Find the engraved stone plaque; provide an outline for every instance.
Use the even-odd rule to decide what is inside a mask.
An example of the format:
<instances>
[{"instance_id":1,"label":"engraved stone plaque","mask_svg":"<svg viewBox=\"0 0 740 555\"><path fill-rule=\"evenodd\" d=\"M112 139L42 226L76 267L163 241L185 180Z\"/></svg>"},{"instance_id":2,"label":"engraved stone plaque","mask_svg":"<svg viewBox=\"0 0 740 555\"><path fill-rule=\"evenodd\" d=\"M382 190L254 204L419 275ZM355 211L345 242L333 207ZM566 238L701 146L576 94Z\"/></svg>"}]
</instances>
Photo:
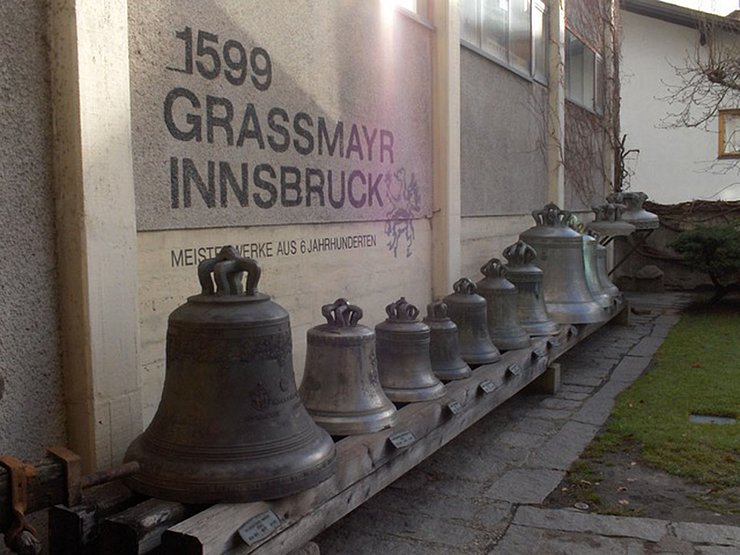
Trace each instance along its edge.
<instances>
[{"instance_id":1,"label":"engraved stone plaque","mask_svg":"<svg viewBox=\"0 0 740 555\"><path fill-rule=\"evenodd\" d=\"M459 401L455 400L453 400L447 404L447 406L449 410L453 415L457 415L458 414L463 410L463 406Z\"/></svg>"},{"instance_id":2,"label":"engraved stone plaque","mask_svg":"<svg viewBox=\"0 0 740 555\"><path fill-rule=\"evenodd\" d=\"M561 345L561 340L557 337L551 337L553 338L549 338L547 342L549 347L553 348L557 347Z\"/></svg>"},{"instance_id":3,"label":"engraved stone plaque","mask_svg":"<svg viewBox=\"0 0 740 555\"><path fill-rule=\"evenodd\" d=\"M540 347L538 347L533 350L533 354L532 355L534 359L544 358L546 355L546 353L544 349Z\"/></svg>"}]
</instances>

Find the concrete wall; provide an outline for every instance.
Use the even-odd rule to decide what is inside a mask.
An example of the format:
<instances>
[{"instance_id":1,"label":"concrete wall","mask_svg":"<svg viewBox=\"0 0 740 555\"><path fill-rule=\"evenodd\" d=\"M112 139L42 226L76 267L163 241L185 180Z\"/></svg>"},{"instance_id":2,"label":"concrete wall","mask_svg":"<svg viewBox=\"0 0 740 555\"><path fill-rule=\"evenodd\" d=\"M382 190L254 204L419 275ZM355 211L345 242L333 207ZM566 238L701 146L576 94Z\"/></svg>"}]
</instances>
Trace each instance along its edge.
<instances>
[{"instance_id":1,"label":"concrete wall","mask_svg":"<svg viewBox=\"0 0 740 555\"><path fill-rule=\"evenodd\" d=\"M59 349L57 277L56 273L54 197L52 193L51 116L46 2L39 0L10 0L0 3L0 160L0 261L0 288L0 452L31 459L41 458L47 446L65 443L65 417Z\"/></svg>"},{"instance_id":2,"label":"concrete wall","mask_svg":"<svg viewBox=\"0 0 740 555\"><path fill-rule=\"evenodd\" d=\"M518 234L533 225L529 212L547 203L546 121L547 91L542 85L522 78L498 64L466 48L461 46L461 191L462 221L461 234L462 262L461 275L476 280L480 278L480 267L492 257L502 258L501 250L518 239Z\"/></svg>"},{"instance_id":3,"label":"concrete wall","mask_svg":"<svg viewBox=\"0 0 740 555\"><path fill-rule=\"evenodd\" d=\"M537 83L522 78L498 64L466 48L461 46L461 200L463 217L523 214L545 203L547 174L545 148L546 134L546 89Z\"/></svg>"},{"instance_id":4,"label":"concrete wall","mask_svg":"<svg viewBox=\"0 0 740 555\"><path fill-rule=\"evenodd\" d=\"M623 27L621 81L622 101L621 118L622 132L627 134L627 146L641 150L633 165L634 173L631 179L631 189L646 192L652 201L668 204L696 199L717 200L740 200L740 187L737 170L731 168L732 161L717 160L718 123L716 119L709 123L709 129L691 128L664 129L660 123L678 108L664 100L669 92L666 86L680 84L673 66L682 66L686 57L694 54L699 36L696 30L624 11L622 15Z\"/></svg>"},{"instance_id":5,"label":"concrete wall","mask_svg":"<svg viewBox=\"0 0 740 555\"><path fill-rule=\"evenodd\" d=\"M166 316L199 289L195 268L200 260L215 255L215 247L231 243L262 264L260 290L273 296L291 315L295 373L300 384L305 356L305 331L323 322L320 306L345 296L365 310L364 324L371 327L385 319L384 306L403 295L422 310L431 298L432 116L432 31L415 20L376 2L274 2L266 10L264 2L209 1L197 4L172 0L155 3L129 2L133 142L138 226L140 327L140 357L144 424L148 424L158 404L164 377ZM185 73L185 41L175 36L187 28L192 29L194 50L200 30L218 36L219 56L227 39L240 42L247 52L260 47L272 58L272 81L263 91L251 83L252 74L239 86L220 75L209 80L200 75L197 61L212 69L212 59L195 55L193 74ZM215 201L210 208L196 185L191 184L191 203L185 205L184 159L192 160L207 188L209 161L218 169L226 161L248 193L241 203L230 184L225 188L227 203L222 202L220 176L215 175ZM190 90L200 104L199 110L190 99L180 95L170 113L176 127L186 133L190 116L203 117L202 140L178 138L167 125L167 96L177 88ZM331 135L342 121L344 155L318 151L320 117ZM206 130L208 96L219 99L211 115L226 118L225 98L234 109L232 141L223 125L213 127L210 139ZM264 146L254 137L237 145L244 114L253 104L264 136ZM331 205L328 172L332 171L335 201L341 172L359 172L364 176L347 185L342 206ZM277 107L287 113L277 118L290 135L290 145L282 152L269 142L283 142L282 133L270 124L269 112ZM300 185L283 185L279 176L285 167L297 168ZM310 116L301 125L313 138L313 149L295 125L299 112ZM262 174L276 189L259 183L253 172L258 163L270 167ZM308 191L309 171L322 192ZM176 194L172 190L172 158L176 159ZM359 132L359 149L351 148L355 125ZM237 46L228 55L237 60ZM240 180L246 163L247 180Z\"/></svg>"}]
</instances>

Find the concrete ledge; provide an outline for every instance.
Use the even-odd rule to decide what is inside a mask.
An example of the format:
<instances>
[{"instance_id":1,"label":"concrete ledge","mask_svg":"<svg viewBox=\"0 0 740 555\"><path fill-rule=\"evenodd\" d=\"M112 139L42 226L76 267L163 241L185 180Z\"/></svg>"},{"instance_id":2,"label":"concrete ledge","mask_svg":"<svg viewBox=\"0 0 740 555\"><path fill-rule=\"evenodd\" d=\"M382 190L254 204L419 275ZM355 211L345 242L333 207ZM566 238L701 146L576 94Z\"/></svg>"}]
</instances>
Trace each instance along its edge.
<instances>
[{"instance_id":1,"label":"concrete ledge","mask_svg":"<svg viewBox=\"0 0 740 555\"><path fill-rule=\"evenodd\" d=\"M669 522L657 519L630 517L609 516L583 513L568 509L554 510L523 506L518 509L513 520L513 524L551 530L556 530L591 533L600 535L618 537L630 537L655 542L660 541L668 532Z\"/></svg>"}]
</instances>

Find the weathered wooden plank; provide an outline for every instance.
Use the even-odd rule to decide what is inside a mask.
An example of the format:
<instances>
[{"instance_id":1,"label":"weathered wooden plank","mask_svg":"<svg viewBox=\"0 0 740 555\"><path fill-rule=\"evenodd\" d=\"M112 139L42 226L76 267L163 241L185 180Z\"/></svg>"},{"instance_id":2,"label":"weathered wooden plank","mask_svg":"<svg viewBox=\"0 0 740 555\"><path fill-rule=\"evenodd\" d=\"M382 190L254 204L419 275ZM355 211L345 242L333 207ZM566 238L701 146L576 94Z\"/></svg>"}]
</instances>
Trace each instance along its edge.
<instances>
[{"instance_id":1,"label":"weathered wooden plank","mask_svg":"<svg viewBox=\"0 0 740 555\"><path fill-rule=\"evenodd\" d=\"M149 499L119 513L105 519L101 525L101 555L135 555L149 553L160 546L162 533L168 528L186 519L204 508L201 507L154 499Z\"/></svg>"},{"instance_id":2,"label":"weathered wooden plank","mask_svg":"<svg viewBox=\"0 0 740 555\"><path fill-rule=\"evenodd\" d=\"M80 504L70 507L59 505L52 507L49 513L49 542L51 555L80 555L97 553L99 545L99 523L106 517L124 510L142 499L135 494L120 481L116 481L86 490L83 500Z\"/></svg>"},{"instance_id":3,"label":"weathered wooden plank","mask_svg":"<svg viewBox=\"0 0 740 555\"><path fill-rule=\"evenodd\" d=\"M177 553L220 553L235 549L247 554L260 546L247 547L235 533L242 524L263 511L270 509L283 520L278 535L287 537L282 531L294 526L299 520L307 518L312 535L290 533L290 543L279 547L281 552L300 547L326 526L356 507L438 449L495 407L513 395L546 369L547 356L534 360L530 349L505 353L501 362L475 369L471 378L449 383L446 395L441 400L410 404L399 410L398 424L391 430L345 438L337 443L338 471L332 478L305 492L286 498L266 503L218 505L174 527L163 535L163 545ZM390 436L400 432L412 432L417 442L405 449L395 449L389 440ZM455 399L463 408L455 415L446 405ZM480 387L483 382L493 383L493 391L487 395ZM538 340L535 345L544 351L546 341ZM507 369L514 365L518 367L515 375ZM218 530L213 529L218 521Z\"/></svg>"}]
</instances>

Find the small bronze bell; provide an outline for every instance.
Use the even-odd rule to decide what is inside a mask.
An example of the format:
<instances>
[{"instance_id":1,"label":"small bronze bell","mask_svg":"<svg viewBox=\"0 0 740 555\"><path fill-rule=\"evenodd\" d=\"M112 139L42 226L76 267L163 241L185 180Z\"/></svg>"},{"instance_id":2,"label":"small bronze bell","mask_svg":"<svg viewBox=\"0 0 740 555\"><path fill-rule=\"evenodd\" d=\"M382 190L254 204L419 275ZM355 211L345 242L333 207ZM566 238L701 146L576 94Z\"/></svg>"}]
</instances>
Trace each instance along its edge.
<instances>
[{"instance_id":1,"label":"small bronze bell","mask_svg":"<svg viewBox=\"0 0 740 555\"><path fill-rule=\"evenodd\" d=\"M517 299L518 317L521 324L528 333L533 336L540 336L557 335L560 327L548 316L542 287L543 281L543 271L532 262L537 256L535 249L521 240L503 249L503 254L509 263L505 266L507 279L515 285L518 291Z\"/></svg>"},{"instance_id":2,"label":"small bronze bell","mask_svg":"<svg viewBox=\"0 0 740 555\"><path fill-rule=\"evenodd\" d=\"M137 460L142 470L126 481L132 489L148 496L185 503L244 502L284 497L309 488L331 476L336 466L335 448L331 437L311 420L298 395L292 365L292 340L288 313L266 295L256 292L261 269L253 259L239 257L234 247L224 247L216 258L203 261L197 268L202 290L169 315L166 351L166 374L161 401L151 424L129 447L124 460ZM241 289L243 272L248 274L246 292Z\"/></svg>"},{"instance_id":3,"label":"small bronze bell","mask_svg":"<svg viewBox=\"0 0 740 555\"><path fill-rule=\"evenodd\" d=\"M520 238L536 250L538 256L533 262L543 270L543 288L548 314L555 322L571 324L603 322L609 315L594 299L588 287L586 279L582 235L569 227L572 217L571 213L561 209L551 202L541 210L531 212L536 225L520 234Z\"/></svg>"},{"instance_id":4,"label":"small bronze bell","mask_svg":"<svg viewBox=\"0 0 740 555\"><path fill-rule=\"evenodd\" d=\"M607 196L607 201L611 203L617 203L627 205L620 217L622 221L627 222L635 226L638 231L644 230L657 229L660 225L658 216L644 209L643 204L648 199L648 195L643 192L627 191L629 192L618 192L612 193Z\"/></svg>"},{"instance_id":5,"label":"small bronze bell","mask_svg":"<svg viewBox=\"0 0 740 555\"><path fill-rule=\"evenodd\" d=\"M635 231L635 226L627 222L620 220L622 211L626 205L607 203L592 207L596 219L586 224L586 228L590 231L596 232L601 236L606 237L629 236Z\"/></svg>"},{"instance_id":6,"label":"small bronze bell","mask_svg":"<svg viewBox=\"0 0 740 555\"><path fill-rule=\"evenodd\" d=\"M391 401L402 403L424 401L440 398L445 394L444 384L433 374L430 357L430 330L427 325L417 320L419 310L402 298L386 306L387 320L375 326L378 369L381 384L386 394Z\"/></svg>"},{"instance_id":7,"label":"small bronze bell","mask_svg":"<svg viewBox=\"0 0 740 555\"><path fill-rule=\"evenodd\" d=\"M324 305L321 310L328 323L308 329L305 372L299 393L307 410L316 423L333 435L340 436L375 432L392 426L397 419L396 408L383 392L378 375L375 347L375 332L369 328L358 324L363 314L361 309L340 298L332 304Z\"/></svg>"},{"instance_id":8,"label":"small bronze bell","mask_svg":"<svg viewBox=\"0 0 740 555\"><path fill-rule=\"evenodd\" d=\"M499 259L493 258L481 267L481 272L485 277L476 283L478 293L486 299L488 328L491 339L498 349L505 350L521 349L530 346L531 342L529 335L519 322L517 303L517 289L511 282L504 277L504 268Z\"/></svg>"},{"instance_id":9,"label":"small bronze bell","mask_svg":"<svg viewBox=\"0 0 740 555\"><path fill-rule=\"evenodd\" d=\"M441 300L427 305L427 315L423 321L429 326L431 335L430 342L430 354L433 372L442 381L463 379L471 376L471 370L468 364L461 358L459 345L457 325L447 316L447 307Z\"/></svg>"},{"instance_id":10,"label":"small bronze bell","mask_svg":"<svg viewBox=\"0 0 740 555\"><path fill-rule=\"evenodd\" d=\"M612 305L613 301L612 297L605 291L599 279L596 255L596 249L598 242L596 238L585 233L583 236L583 252L585 267L586 282L591 293L595 301L603 308L608 308Z\"/></svg>"},{"instance_id":11,"label":"small bronze bell","mask_svg":"<svg viewBox=\"0 0 740 555\"><path fill-rule=\"evenodd\" d=\"M453 285L454 293L445 297L444 301L448 308L448 314L450 318L458 327L460 350L461 357L469 364L479 365L492 363L500 359L501 354L491 340L488 330L486 300L476 293L476 285L467 278L461 278Z\"/></svg>"}]
</instances>

